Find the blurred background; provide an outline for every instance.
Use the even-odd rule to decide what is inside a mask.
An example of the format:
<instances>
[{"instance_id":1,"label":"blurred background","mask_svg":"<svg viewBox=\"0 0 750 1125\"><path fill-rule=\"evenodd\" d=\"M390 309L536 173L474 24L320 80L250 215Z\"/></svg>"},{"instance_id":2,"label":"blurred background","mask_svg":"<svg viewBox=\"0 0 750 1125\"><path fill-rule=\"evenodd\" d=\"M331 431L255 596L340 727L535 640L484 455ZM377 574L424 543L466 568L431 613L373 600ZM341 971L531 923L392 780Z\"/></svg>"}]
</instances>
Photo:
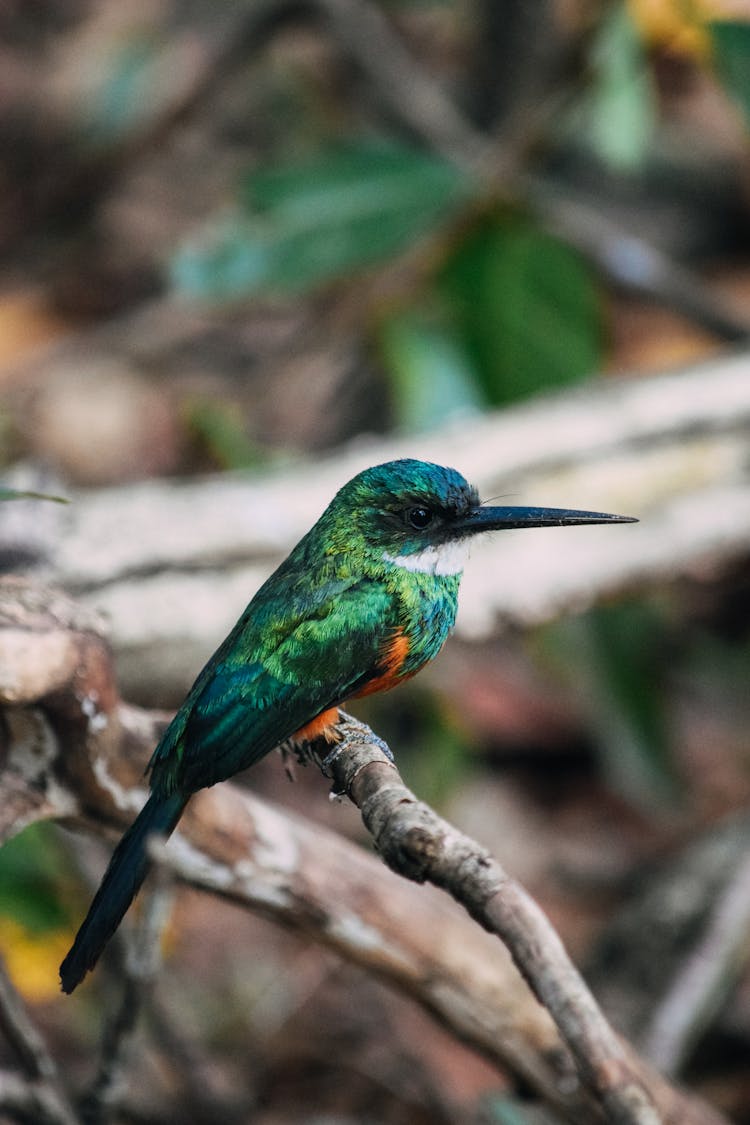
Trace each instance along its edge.
<instances>
[{"instance_id":1,"label":"blurred background","mask_svg":"<svg viewBox=\"0 0 750 1125\"><path fill-rule=\"evenodd\" d=\"M666 496L686 500L709 470L724 485L747 481L749 404L717 403L700 445L670 434L683 459L663 463L624 425L620 451L648 466L635 483L617 458L596 460L597 420L586 407L698 363L709 391L715 365L740 358L750 339L750 4L717 0L315 0L5 0L0 7L0 441L4 485L69 496L70 507L1 505L0 560L4 570L51 576L109 615L124 698L171 709L254 589L237 580L216 615L173 585L195 561L174 550L169 514L175 486L226 473L272 495L282 530L258 529L257 581L322 509L353 455L360 464L424 449L505 494L520 495L512 464L455 462L455 450L529 416L552 437L546 483L522 501L606 507L647 518ZM585 596L551 598L534 614L502 613L503 579L478 552L475 567L498 601L482 627L465 627L414 684L355 709L393 746L404 776L420 795L488 846L543 904L615 1025L737 1122L750 1122L750 875L745 858L750 840L750 541L740 527L693 555L659 523L660 565L647 550ZM551 1123L527 1093L454 1040L405 998L268 922L194 892L181 891L167 932L164 976L135 1046L118 1121ZM103 970L74 1002L58 997L57 969L90 891L84 872L108 853L37 824L0 852L0 947L74 1091L85 1091L114 984ZM353 810L330 805L317 771L301 771L291 786L275 755L252 772L250 787L367 844ZM128 566L104 558L120 539L133 549L130 574L166 573L148 596L198 620L187 649L171 633L132 635ZM667 1044L660 1031L671 986L698 956L717 969ZM556 496L556 405L575 402L581 430L559 455L578 487ZM226 588L210 532L196 545L211 588ZM293 483L321 472L320 493L302 503ZM559 537L539 548L554 566L567 548ZM110 523L83 528L84 513L107 510ZM150 496L136 533L126 513Z\"/></svg>"}]
</instances>

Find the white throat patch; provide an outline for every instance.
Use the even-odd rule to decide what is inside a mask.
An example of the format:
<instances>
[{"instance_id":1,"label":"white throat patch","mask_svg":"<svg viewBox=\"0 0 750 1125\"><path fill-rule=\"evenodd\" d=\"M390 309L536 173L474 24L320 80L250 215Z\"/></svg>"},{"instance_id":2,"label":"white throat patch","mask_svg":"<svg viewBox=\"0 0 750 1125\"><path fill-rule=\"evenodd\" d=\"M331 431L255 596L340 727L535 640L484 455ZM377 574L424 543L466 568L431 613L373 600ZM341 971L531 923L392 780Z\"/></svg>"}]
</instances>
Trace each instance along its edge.
<instances>
[{"instance_id":1,"label":"white throat patch","mask_svg":"<svg viewBox=\"0 0 750 1125\"><path fill-rule=\"evenodd\" d=\"M416 553L394 556L386 552L382 553L384 560L411 572L443 576L462 574L468 552L468 540L454 540L443 544L430 546Z\"/></svg>"}]
</instances>

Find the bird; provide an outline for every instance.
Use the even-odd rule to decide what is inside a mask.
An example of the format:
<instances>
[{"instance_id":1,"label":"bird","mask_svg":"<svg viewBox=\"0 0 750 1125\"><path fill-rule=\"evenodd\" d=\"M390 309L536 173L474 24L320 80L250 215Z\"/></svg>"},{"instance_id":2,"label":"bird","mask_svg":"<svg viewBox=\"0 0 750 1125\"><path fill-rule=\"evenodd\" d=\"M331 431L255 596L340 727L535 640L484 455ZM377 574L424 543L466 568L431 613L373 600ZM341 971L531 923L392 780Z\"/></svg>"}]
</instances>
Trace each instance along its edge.
<instances>
[{"instance_id":1,"label":"bird","mask_svg":"<svg viewBox=\"0 0 750 1125\"><path fill-rule=\"evenodd\" d=\"M242 772L281 744L304 745L322 736L334 744L340 705L350 699L389 689L413 676L439 653L455 622L459 586L469 543L478 534L501 529L634 522L632 517L568 509L482 505L477 490L455 469L409 458L378 464L357 474L337 492L325 511L253 597L229 634L205 665L154 750L147 767L150 794L142 810L117 845L95 897L59 972L63 991L70 994L93 967L130 906L149 869L148 838L155 834L169 837L193 794Z\"/></svg>"}]
</instances>

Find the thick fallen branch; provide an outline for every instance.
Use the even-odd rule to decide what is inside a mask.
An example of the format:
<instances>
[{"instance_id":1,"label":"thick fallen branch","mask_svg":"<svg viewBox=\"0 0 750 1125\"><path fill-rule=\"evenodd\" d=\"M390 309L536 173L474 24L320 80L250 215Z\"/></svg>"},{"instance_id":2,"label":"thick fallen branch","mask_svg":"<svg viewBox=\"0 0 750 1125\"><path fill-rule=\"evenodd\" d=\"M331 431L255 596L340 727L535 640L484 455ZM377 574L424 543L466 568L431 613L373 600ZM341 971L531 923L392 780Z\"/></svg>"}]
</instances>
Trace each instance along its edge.
<instances>
[{"instance_id":1,"label":"thick fallen branch","mask_svg":"<svg viewBox=\"0 0 750 1125\"><path fill-rule=\"evenodd\" d=\"M184 877L250 906L332 948L406 990L465 1041L524 1080L577 1125L601 1120L598 1097L605 1103L608 1120L718 1125L721 1116L660 1080L613 1036L538 909L486 853L413 799L377 745L368 742L332 763L339 785L347 785L389 858L412 876L448 886L494 932L501 933L536 992L556 1018L579 1065L583 1083L577 1082L571 1057L546 1010L537 1004L496 941L455 909L445 897L425 887L417 897L407 882L395 879L376 859L331 833L271 807L229 783L201 793L191 802L178 835L165 847L171 865ZM0 583L0 696L7 733L0 787L28 788L34 795L23 808L21 823L43 817L73 818L101 828L107 823L127 823L143 799L141 770L155 739L160 718L118 703L106 650L84 614L77 631L75 606L60 596L17 580ZM44 729L43 754L32 738L16 738L14 732ZM463 859L449 880L444 863L457 849ZM402 826L402 812L411 827L394 842L393 831ZM6 822L7 835L17 826Z\"/></svg>"},{"instance_id":2,"label":"thick fallen branch","mask_svg":"<svg viewBox=\"0 0 750 1125\"><path fill-rule=\"evenodd\" d=\"M78 494L69 506L46 513L58 523L44 559L48 577L77 592L83 604L106 611L123 690L143 696L151 681L176 697L185 691L195 671L223 637L263 579L308 528L343 481L367 464L407 454L454 465L477 483L483 496L512 496L513 501L610 510L639 516L641 523L625 529L586 528L504 532L477 548L462 587L457 632L465 637L486 637L505 625L538 623L617 591L679 576L710 574L750 551L750 484L746 454L750 409L749 357L738 355L675 374L637 380L602 382L493 415L469 419L431 435L359 444L327 461L299 465L258 478L221 477L182 484L164 481ZM39 522L39 503L26 507L30 541ZM18 521L23 505L4 505Z\"/></svg>"}]
</instances>

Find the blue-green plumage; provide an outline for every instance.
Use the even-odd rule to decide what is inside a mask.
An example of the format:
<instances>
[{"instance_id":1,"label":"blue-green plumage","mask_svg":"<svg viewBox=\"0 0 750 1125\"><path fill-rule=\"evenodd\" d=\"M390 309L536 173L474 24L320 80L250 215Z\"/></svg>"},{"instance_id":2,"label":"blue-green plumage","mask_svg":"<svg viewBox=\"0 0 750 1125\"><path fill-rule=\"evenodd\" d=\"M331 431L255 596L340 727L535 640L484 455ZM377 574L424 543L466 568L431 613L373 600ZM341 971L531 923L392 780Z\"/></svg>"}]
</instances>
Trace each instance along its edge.
<instances>
[{"instance_id":1,"label":"blue-green plumage","mask_svg":"<svg viewBox=\"0 0 750 1125\"><path fill-rule=\"evenodd\" d=\"M476 492L456 470L405 459L366 469L342 488L315 525L255 595L234 628L203 669L153 753L149 766L151 797L115 851L100 888L60 972L63 990L70 993L94 964L125 913L148 870L146 840L153 832L170 835L192 793L246 769L283 741L325 732L335 722L337 705L352 697L387 688L412 675L437 654L454 624L465 541L476 532L510 526L603 522L620 517L550 509L482 508Z\"/></svg>"}]
</instances>

